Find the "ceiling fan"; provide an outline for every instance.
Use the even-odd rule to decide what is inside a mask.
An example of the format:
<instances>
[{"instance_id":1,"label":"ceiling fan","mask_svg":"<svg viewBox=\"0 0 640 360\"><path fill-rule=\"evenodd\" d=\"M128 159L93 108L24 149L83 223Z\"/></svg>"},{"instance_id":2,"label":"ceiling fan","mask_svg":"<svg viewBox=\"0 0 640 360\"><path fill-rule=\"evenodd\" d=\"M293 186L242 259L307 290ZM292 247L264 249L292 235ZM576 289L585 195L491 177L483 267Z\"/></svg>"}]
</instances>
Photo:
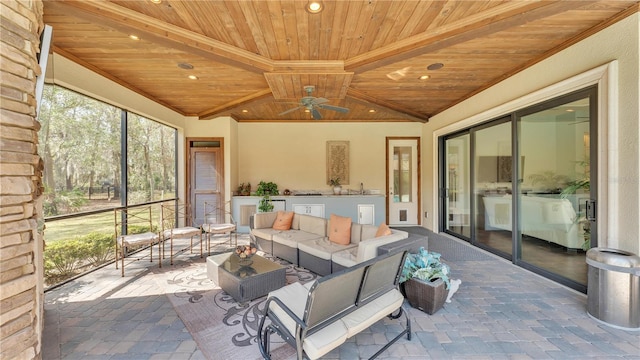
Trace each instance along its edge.
<instances>
[{"instance_id":1,"label":"ceiling fan","mask_svg":"<svg viewBox=\"0 0 640 360\"><path fill-rule=\"evenodd\" d=\"M328 105L329 100L325 98L320 98L312 96L311 93L315 90L315 86L309 85L304 87L304 89L307 94L307 96L301 98L299 102L297 103L299 106L292 108L281 113L278 115L283 115L300 109L305 108L310 112L313 118L317 120L322 119L322 117L318 109L322 109L335 111L343 113L347 113L349 109L343 107Z\"/></svg>"}]
</instances>

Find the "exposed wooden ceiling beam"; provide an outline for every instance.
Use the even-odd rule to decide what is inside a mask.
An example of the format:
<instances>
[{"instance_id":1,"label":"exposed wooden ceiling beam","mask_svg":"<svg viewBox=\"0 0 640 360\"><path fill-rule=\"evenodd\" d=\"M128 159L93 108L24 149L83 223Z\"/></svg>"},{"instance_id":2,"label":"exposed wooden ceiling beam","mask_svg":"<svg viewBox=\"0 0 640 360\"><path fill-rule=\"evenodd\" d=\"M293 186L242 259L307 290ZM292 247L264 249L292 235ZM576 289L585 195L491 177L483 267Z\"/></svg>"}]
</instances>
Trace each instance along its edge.
<instances>
[{"instance_id":1,"label":"exposed wooden ceiling beam","mask_svg":"<svg viewBox=\"0 0 640 360\"><path fill-rule=\"evenodd\" d=\"M70 1L52 0L50 5L57 4L66 14L89 20L97 24L101 24L125 33L134 32L155 43L205 57L218 62L256 73L273 70L273 61L253 53L210 38L204 35L196 33L174 25L159 21L156 19L109 2L103 1Z\"/></svg>"},{"instance_id":2,"label":"exposed wooden ceiling beam","mask_svg":"<svg viewBox=\"0 0 640 360\"><path fill-rule=\"evenodd\" d=\"M273 72L290 72L313 73L322 73L327 72L332 73L345 72L344 67L344 61L339 60L333 61L335 60L277 60L273 62Z\"/></svg>"},{"instance_id":3,"label":"exposed wooden ceiling beam","mask_svg":"<svg viewBox=\"0 0 640 360\"><path fill-rule=\"evenodd\" d=\"M384 107L394 111L400 112L406 114L415 118L419 121L425 123L429 121L429 116L403 107L397 104L382 100L374 97L352 88L347 89L347 96L349 96L362 101L374 104L378 106Z\"/></svg>"},{"instance_id":4,"label":"exposed wooden ceiling beam","mask_svg":"<svg viewBox=\"0 0 640 360\"><path fill-rule=\"evenodd\" d=\"M243 105L251 103L253 105L255 105L261 101L265 101L272 98L271 90L267 88L254 93L244 97L239 98L235 100L214 108L198 114L199 119L206 120L214 118L221 115L225 115L225 112Z\"/></svg>"},{"instance_id":5,"label":"exposed wooden ceiling beam","mask_svg":"<svg viewBox=\"0 0 640 360\"><path fill-rule=\"evenodd\" d=\"M584 6L589 3L581 1L568 1L540 2L517 1L508 2L451 24L440 27L399 41L395 43L351 58L345 61L345 70L352 71L357 73L388 65L438 50L524 24L531 21L549 16L572 9Z\"/></svg>"},{"instance_id":6,"label":"exposed wooden ceiling beam","mask_svg":"<svg viewBox=\"0 0 640 360\"><path fill-rule=\"evenodd\" d=\"M188 116L191 114L186 114L179 109L174 107L152 95L151 95L136 87L87 62L70 53L69 52L54 45L52 48L53 52L70 60L112 81L159 104L168 108L184 116Z\"/></svg>"}]
</instances>

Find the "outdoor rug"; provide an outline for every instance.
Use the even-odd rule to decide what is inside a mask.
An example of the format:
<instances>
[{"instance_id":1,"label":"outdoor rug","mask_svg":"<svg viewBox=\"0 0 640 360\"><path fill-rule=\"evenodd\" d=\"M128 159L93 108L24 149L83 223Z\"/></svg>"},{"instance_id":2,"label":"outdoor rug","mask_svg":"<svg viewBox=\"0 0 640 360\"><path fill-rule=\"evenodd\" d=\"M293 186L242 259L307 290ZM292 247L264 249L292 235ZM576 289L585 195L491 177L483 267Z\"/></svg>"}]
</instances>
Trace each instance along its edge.
<instances>
[{"instance_id":1,"label":"outdoor rug","mask_svg":"<svg viewBox=\"0 0 640 360\"><path fill-rule=\"evenodd\" d=\"M177 261L173 267L154 270L158 273L155 277L158 286L162 287L177 313L193 337L201 351L207 359L262 359L257 342L257 331L260 319L264 311L266 296L252 301L244 305L240 305L207 277L206 261L198 256ZM305 283L314 280L317 275L303 268L299 268L281 259L265 256L265 257L286 267L286 284L297 282ZM290 358L295 354L295 350L276 335L271 337L271 354L278 359Z\"/></svg>"}]
</instances>

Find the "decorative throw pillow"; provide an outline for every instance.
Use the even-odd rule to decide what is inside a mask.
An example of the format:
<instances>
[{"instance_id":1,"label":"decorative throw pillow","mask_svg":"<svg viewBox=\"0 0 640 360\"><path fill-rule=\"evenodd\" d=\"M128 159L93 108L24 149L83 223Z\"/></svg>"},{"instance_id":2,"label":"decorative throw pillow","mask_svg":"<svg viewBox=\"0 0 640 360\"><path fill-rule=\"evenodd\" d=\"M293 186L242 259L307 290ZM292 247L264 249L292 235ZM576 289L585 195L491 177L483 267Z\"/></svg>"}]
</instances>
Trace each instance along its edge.
<instances>
[{"instance_id":1,"label":"decorative throw pillow","mask_svg":"<svg viewBox=\"0 0 640 360\"><path fill-rule=\"evenodd\" d=\"M330 231L329 236L329 240L337 244L343 245L347 245L350 243L351 229L351 225L352 221L350 217L344 217L331 214L329 222L329 227Z\"/></svg>"},{"instance_id":2,"label":"decorative throw pillow","mask_svg":"<svg viewBox=\"0 0 640 360\"><path fill-rule=\"evenodd\" d=\"M274 230L288 230L291 228L292 220L293 222L294 212L292 211L288 212L284 211L278 211L276 219L274 222L273 227Z\"/></svg>"},{"instance_id":3,"label":"decorative throw pillow","mask_svg":"<svg viewBox=\"0 0 640 360\"><path fill-rule=\"evenodd\" d=\"M376 233L375 237L380 237L382 236L391 235L392 233L390 229L386 223L381 223Z\"/></svg>"}]
</instances>

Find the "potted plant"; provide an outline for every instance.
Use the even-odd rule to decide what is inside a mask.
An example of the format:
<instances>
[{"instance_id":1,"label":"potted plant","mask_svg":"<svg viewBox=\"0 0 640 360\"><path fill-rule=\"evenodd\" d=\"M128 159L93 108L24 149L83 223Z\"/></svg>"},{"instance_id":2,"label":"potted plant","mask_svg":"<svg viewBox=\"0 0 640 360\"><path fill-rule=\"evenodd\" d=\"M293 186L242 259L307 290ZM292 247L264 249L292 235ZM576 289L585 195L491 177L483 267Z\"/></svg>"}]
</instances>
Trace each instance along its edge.
<instances>
[{"instance_id":1,"label":"potted plant","mask_svg":"<svg viewBox=\"0 0 640 360\"><path fill-rule=\"evenodd\" d=\"M274 206L271 202L270 195L278 195L277 183L260 181L256 190L256 196L264 196L260 201L258 208L260 212L269 212L273 210Z\"/></svg>"},{"instance_id":2,"label":"potted plant","mask_svg":"<svg viewBox=\"0 0 640 360\"><path fill-rule=\"evenodd\" d=\"M251 184L249 183L241 183L238 187L237 191L238 195L247 196L249 196L251 191Z\"/></svg>"},{"instance_id":3,"label":"potted plant","mask_svg":"<svg viewBox=\"0 0 640 360\"><path fill-rule=\"evenodd\" d=\"M438 311L444 304L447 299L448 290L451 286L449 277L450 271L449 266L440 260L441 254L427 251L422 246L417 253L409 253L406 258L403 270L400 279L401 286L403 286L405 296L411 305L431 315Z\"/></svg>"},{"instance_id":4,"label":"potted plant","mask_svg":"<svg viewBox=\"0 0 640 360\"><path fill-rule=\"evenodd\" d=\"M340 179L341 178L338 177L330 179L330 184L333 188L333 191L335 195L340 195L342 188L340 183Z\"/></svg>"}]
</instances>

